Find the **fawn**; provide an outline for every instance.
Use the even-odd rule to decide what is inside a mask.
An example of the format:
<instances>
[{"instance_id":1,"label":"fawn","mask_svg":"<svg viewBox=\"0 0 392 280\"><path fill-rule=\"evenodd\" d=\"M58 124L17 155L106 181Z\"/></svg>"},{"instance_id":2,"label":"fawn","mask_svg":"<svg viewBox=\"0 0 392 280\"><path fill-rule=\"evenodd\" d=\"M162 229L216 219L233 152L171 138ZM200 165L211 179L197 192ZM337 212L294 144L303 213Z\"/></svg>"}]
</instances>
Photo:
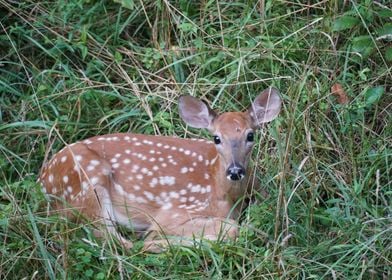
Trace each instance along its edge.
<instances>
[{"instance_id":1,"label":"fawn","mask_svg":"<svg viewBox=\"0 0 392 280\"><path fill-rule=\"evenodd\" d=\"M145 241L145 249L157 253L169 245L167 236L175 236L181 244L190 240L203 237L210 240L225 239L234 239L238 233L237 219L241 208L235 205L236 201L248 192L246 180L249 157L254 141L254 130L277 117L281 107L281 101L276 88L268 88L256 97L247 111L217 114L205 103L191 96L181 96L179 100L179 114L184 122L193 128L206 128L213 136L213 142L200 139L183 139L171 137L121 133L93 137L67 146L57 153L42 169L39 179L44 192L57 198L52 200L53 208L63 215L70 217L77 217L77 213L104 226L97 234L102 234L105 228L129 249L133 244L118 233L116 223L140 232L149 233Z\"/></svg>"}]
</instances>

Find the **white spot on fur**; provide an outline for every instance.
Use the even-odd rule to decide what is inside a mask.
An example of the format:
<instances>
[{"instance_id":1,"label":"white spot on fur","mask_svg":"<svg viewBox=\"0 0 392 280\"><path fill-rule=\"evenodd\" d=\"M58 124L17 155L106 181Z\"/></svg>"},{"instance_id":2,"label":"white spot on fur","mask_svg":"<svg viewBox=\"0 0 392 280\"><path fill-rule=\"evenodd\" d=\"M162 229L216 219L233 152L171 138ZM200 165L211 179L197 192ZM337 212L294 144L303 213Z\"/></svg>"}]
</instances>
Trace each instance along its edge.
<instances>
[{"instance_id":1,"label":"white spot on fur","mask_svg":"<svg viewBox=\"0 0 392 280\"><path fill-rule=\"evenodd\" d=\"M146 201L143 197L136 197L136 202L139 203L147 203L147 199Z\"/></svg>"},{"instance_id":2,"label":"white spot on fur","mask_svg":"<svg viewBox=\"0 0 392 280\"><path fill-rule=\"evenodd\" d=\"M63 181L64 183L68 183L69 179L70 178L66 175L64 176L63 177Z\"/></svg>"},{"instance_id":3,"label":"white spot on fur","mask_svg":"<svg viewBox=\"0 0 392 280\"><path fill-rule=\"evenodd\" d=\"M115 189L118 194L123 196L125 194L124 190L122 186L116 183L115 182L114 187Z\"/></svg>"},{"instance_id":4,"label":"white spot on fur","mask_svg":"<svg viewBox=\"0 0 392 280\"><path fill-rule=\"evenodd\" d=\"M150 186L150 187L154 188L158 183L158 179L156 178L152 178L152 179L149 184Z\"/></svg>"},{"instance_id":5,"label":"white spot on fur","mask_svg":"<svg viewBox=\"0 0 392 280\"><path fill-rule=\"evenodd\" d=\"M165 203L162 207L161 209L163 210L167 210L171 209L173 205L171 204L173 203L167 202L169 203Z\"/></svg>"},{"instance_id":6,"label":"white spot on fur","mask_svg":"<svg viewBox=\"0 0 392 280\"><path fill-rule=\"evenodd\" d=\"M216 157L211 160L210 164L212 165L217 161L218 157L218 154Z\"/></svg>"},{"instance_id":7,"label":"white spot on fur","mask_svg":"<svg viewBox=\"0 0 392 280\"><path fill-rule=\"evenodd\" d=\"M181 189L179 193L182 195L185 195L187 192L187 190L185 189Z\"/></svg>"},{"instance_id":8,"label":"white spot on fur","mask_svg":"<svg viewBox=\"0 0 392 280\"><path fill-rule=\"evenodd\" d=\"M109 175L111 171L111 170L105 167L103 168L102 169L102 174L105 175Z\"/></svg>"},{"instance_id":9,"label":"white spot on fur","mask_svg":"<svg viewBox=\"0 0 392 280\"><path fill-rule=\"evenodd\" d=\"M163 177L159 177L159 183L162 185L174 185L175 183L175 177L171 176L161 176Z\"/></svg>"},{"instance_id":10,"label":"white spot on fur","mask_svg":"<svg viewBox=\"0 0 392 280\"><path fill-rule=\"evenodd\" d=\"M91 171L95 169L95 166L91 165L90 165L87 167L87 171Z\"/></svg>"},{"instance_id":11,"label":"white spot on fur","mask_svg":"<svg viewBox=\"0 0 392 280\"><path fill-rule=\"evenodd\" d=\"M140 167L139 166L135 164L132 168L132 170L130 170L134 173L136 173L138 171Z\"/></svg>"},{"instance_id":12,"label":"white spot on fur","mask_svg":"<svg viewBox=\"0 0 392 280\"><path fill-rule=\"evenodd\" d=\"M90 181L92 185L95 185L99 182L99 178L98 177L94 177L90 179Z\"/></svg>"},{"instance_id":13,"label":"white spot on fur","mask_svg":"<svg viewBox=\"0 0 392 280\"><path fill-rule=\"evenodd\" d=\"M149 201L154 201L155 196L154 195L153 193L146 191L143 192L147 199L151 200Z\"/></svg>"},{"instance_id":14,"label":"white spot on fur","mask_svg":"<svg viewBox=\"0 0 392 280\"><path fill-rule=\"evenodd\" d=\"M169 194L170 197L176 199L180 198L179 197L179 194L177 192L173 191L172 190Z\"/></svg>"},{"instance_id":15,"label":"white spot on fur","mask_svg":"<svg viewBox=\"0 0 392 280\"><path fill-rule=\"evenodd\" d=\"M180 171L180 173L184 174L188 172L188 168L186 167L182 167Z\"/></svg>"},{"instance_id":16,"label":"white spot on fur","mask_svg":"<svg viewBox=\"0 0 392 280\"><path fill-rule=\"evenodd\" d=\"M201 188L202 187L198 184L196 185L194 185L192 186L190 191L193 192L200 192Z\"/></svg>"}]
</instances>

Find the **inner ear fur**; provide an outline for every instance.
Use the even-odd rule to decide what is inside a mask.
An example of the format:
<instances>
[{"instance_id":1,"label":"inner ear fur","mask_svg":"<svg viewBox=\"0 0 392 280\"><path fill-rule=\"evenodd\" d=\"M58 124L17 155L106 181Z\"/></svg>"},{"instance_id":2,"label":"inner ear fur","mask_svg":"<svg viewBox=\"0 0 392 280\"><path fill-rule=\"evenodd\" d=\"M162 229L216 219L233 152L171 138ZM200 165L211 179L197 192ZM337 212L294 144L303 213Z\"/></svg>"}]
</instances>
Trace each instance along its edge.
<instances>
[{"instance_id":1,"label":"inner ear fur","mask_svg":"<svg viewBox=\"0 0 392 280\"><path fill-rule=\"evenodd\" d=\"M197 128L205 128L210 129L213 119L218 115L209 107L207 103L196 98L191 96L181 96L179 100L179 114L183 121L192 127Z\"/></svg>"},{"instance_id":2,"label":"inner ear fur","mask_svg":"<svg viewBox=\"0 0 392 280\"><path fill-rule=\"evenodd\" d=\"M251 105L248 109L248 112L252 120L254 127L258 128L264 123L269 122L276 118L280 111L281 107L281 99L279 95L279 91L275 88L271 87L266 89L255 98Z\"/></svg>"}]
</instances>

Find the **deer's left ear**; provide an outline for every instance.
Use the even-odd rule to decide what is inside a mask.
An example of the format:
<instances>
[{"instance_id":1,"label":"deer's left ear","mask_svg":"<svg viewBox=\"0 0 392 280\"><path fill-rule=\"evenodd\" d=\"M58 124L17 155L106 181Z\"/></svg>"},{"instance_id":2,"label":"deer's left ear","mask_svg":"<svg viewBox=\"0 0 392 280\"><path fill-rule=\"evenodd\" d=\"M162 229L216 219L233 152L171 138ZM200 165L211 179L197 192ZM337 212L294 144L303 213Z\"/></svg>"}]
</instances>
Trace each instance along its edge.
<instances>
[{"instance_id":1,"label":"deer's left ear","mask_svg":"<svg viewBox=\"0 0 392 280\"><path fill-rule=\"evenodd\" d=\"M281 99L279 96L279 92L276 88L272 88L272 87L265 90L259 95L257 96L248 109L248 112L251 118L254 127L260 127L264 123L269 122L275 118L279 114L281 107Z\"/></svg>"}]
</instances>

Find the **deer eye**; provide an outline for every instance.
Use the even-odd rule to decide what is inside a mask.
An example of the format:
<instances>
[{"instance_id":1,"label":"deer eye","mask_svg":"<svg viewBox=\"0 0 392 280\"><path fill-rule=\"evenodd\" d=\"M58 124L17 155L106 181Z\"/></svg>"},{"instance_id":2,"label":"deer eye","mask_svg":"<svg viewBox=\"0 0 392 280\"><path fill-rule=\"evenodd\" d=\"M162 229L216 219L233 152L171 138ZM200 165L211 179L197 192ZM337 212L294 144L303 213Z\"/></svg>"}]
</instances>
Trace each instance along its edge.
<instances>
[{"instance_id":1,"label":"deer eye","mask_svg":"<svg viewBox=\"0 0 392 280\"><path fill-rule=\"evenodd\" d=\"M213 137L214 141L214 142L216 145L221 144L221 140L219 136L215 136Z\"/></svg>"},{"instance_id":2,"label":"deer eye","mask_svg":"<svg viewBox=\"0 0 392 280\"><path fill-rule=\"evenodd\" d=\"M247 135L247 139L245 139L249 142L253 142L254 140L254 133L253 132L249 132Z\"/></svg>"}]
</instances>

